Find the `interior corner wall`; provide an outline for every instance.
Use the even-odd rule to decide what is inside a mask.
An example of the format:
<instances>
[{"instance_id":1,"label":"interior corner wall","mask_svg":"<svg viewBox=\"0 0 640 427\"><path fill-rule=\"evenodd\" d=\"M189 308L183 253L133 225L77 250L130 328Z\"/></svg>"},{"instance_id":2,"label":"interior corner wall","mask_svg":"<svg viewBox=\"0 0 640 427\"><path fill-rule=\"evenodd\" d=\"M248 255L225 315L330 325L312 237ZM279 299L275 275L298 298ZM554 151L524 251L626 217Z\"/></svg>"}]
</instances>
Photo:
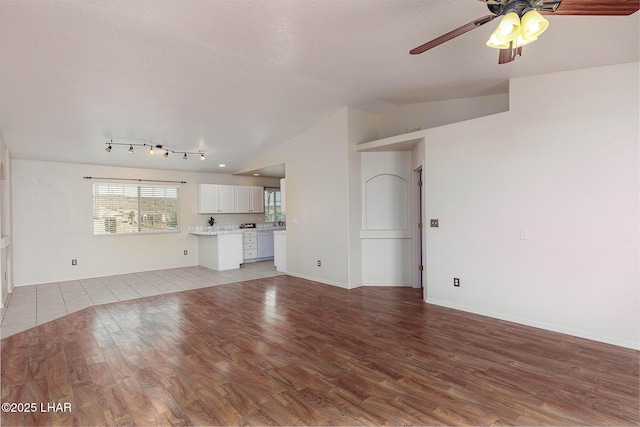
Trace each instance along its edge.
<instances>
[{"instance_id":1,"label":"interior corner wall","mask_svg":"<svg viewBox=\"0 0 640 427\"><path fill-rule=\"evenodd\" d=\"M639 86L638 63L633 63L515 79L511 81L510 112L431 129L425 132L425 217L440 219L440 228L426 228L427 302L478 313L631 348L640 348L640 248ZM453 277L460 279L460 287L453 287Z\"/></svg>"},{"instance_id":2,"label":"interior corner wall","mask_svg":"<svg viewBox=\"0 0 640 427\"><path fill-rule=\"evenodd\" d=\"M348 108L343 108L329 116L321 122L298 135L266 154L244 166L243 171L284 163L286 176L286 215L287 229L286 234L287 274L298 277L347 288L349 287L349 208L348 181L349 177L348 140ZM321 266L317 266L317 261L321 261Z\"/></svg>"},{"instance_id":3,"label":"interior corner wall","mask_svg":"<svg viewBox=\"0 0 640 427\"><path fill-rule=\"evenodd\" d=\"M12 256L12 246L11 242L12 232L11 209L12 204L11 185L11 154L6 145L0 131L0 250L0 307L5 308L8 300L8 295L13 289Z\"/></svg>"},{"instance_id":4,"label":"interior corner wall","mask_svg":"<svg viewBox=\"0 0 640 427\"><path fill-rule=\"evenodd\" d=\"M348 112L348 132L349 188L349 288L355 288L363 285L363 259L360 232L362 228L362 207L361 182L362 157L360 152L356 151L356 145L362 143L378 139L378 115L349 107Z\"/></svg>"},{"instance_id":5,"label":"interior corner wall","mask_svg":"<svg viewBox=\"0 0 640 427\"><path fill-rule=\"evenodd\" d=\"M206 225L206 219L210 216L197 214L197 183L213 183L247 185L275 185L277 180L252 177L238 177L226 174L202 173L111 167L81 164L72 164L13 159L12 164L13 271L15 284L19 286L163 269L198 265L198 237L188 233L188 226ZM92 227L92 180L84 180L82 176L95 176L144 179L188 181L180 185L181 231L177 233L95 236ZM243 214L235 214L239 222L245 222ZM72 266L71 259L77 259L77 265ZM225 218L230 221L231 213Z\"/></svg>"}]
</instances>

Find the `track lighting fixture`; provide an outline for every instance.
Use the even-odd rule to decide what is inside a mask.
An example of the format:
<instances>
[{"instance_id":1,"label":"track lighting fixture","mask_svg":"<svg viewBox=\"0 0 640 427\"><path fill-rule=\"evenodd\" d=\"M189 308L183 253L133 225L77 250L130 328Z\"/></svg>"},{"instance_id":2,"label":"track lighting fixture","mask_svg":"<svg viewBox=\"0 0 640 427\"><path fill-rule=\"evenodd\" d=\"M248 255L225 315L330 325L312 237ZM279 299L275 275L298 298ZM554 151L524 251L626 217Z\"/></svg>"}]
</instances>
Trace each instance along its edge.
<instances>
[{"instance_id":1,"label":"track lighting fixture","mask_svg":"<svg viewBox=\"0 0 640 427\"><path fill-rule=\"evenodd\" d=\"M138 143L122 143L114 142L111 140L105 144L107 144L105 151L110 153L112 149L112 146L122 145L125 146L129 144L128 153L133 153L134 149L133 146L149 147L149 154L152 155L154 154L154 149L164 150L163 157L167 158L171 152L173 155L177 152L174 150L166 147L160 144ZM195 152L190 152L182 151L183 152L182 160L188 160L188 155L199 155L201 160L205 160L205 153L201 151ZM181 152L179 149L178 153Z\"/></svg>"}]
</instances>

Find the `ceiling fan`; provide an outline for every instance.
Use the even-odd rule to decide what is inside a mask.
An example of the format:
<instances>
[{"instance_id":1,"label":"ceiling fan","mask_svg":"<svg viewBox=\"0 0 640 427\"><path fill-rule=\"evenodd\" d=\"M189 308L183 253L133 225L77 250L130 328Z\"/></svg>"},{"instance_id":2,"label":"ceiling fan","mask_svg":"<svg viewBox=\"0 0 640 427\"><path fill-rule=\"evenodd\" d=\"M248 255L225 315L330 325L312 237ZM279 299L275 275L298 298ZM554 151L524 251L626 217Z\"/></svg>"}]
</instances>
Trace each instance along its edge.
<instances>
[{"instance_id":1,"label":"ceiling fan","mask_svg":"<svg viewBox=\"0 0 640 427\"><path fill-rule=\"evenodd\" d=\"M561 15L629 15L637 11L640 7L638 0L615 0L611 1L601 0L478 0L486 4L492 14L481 17L417 47L411 50L410 54L417 55L492 21L496 18L502 16L502 20L487 43L487 45L500 50L498 63L502 64L510 62L521 56L523 46L536 40L538 36L548 28L548 22L542 15L548 14Z\"/></svg>"}]
</instances>

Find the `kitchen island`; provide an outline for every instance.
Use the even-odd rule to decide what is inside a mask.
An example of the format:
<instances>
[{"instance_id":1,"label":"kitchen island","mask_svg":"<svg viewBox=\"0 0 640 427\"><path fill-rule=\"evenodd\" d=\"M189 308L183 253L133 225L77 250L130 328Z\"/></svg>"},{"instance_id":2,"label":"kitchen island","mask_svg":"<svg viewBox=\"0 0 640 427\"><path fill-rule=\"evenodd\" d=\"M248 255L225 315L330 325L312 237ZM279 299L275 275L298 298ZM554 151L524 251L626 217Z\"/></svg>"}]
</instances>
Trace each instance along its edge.
<instances>
[{"instance_id":1,"label":"kitchen island","mask_svg":"<svg viewBox=\"0 0 640 427\"><path fill-rule=\"evenodd\" d=\"M286 230L282 229L273 232L274 242L274 265L277 271L286 273Z\"/></svg>"},{"instance_id":2,"label":"kitchen island","mask_svg":"<svg viewBox=\"0 0 640 427\"><path fill-rule=\"evenodd\" d=\"M221 271L234 269L238 269L243 261L243 239L241 231L230 230L232 231L190 231L190 234L198 235L199 257L199 265L217 271Z\"/></svg>"}]
</instances>

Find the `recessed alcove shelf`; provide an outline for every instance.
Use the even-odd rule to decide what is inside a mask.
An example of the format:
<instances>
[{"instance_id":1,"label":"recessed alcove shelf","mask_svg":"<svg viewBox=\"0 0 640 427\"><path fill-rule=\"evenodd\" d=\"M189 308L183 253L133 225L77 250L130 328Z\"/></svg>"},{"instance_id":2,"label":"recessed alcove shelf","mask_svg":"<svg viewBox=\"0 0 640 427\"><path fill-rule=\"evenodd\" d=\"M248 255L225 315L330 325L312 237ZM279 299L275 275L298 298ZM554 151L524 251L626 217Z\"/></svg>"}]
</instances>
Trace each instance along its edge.
<instances>
[{"instance_id":1,"label":"recessed alcove shelf","mask_svg":"<svg viewBox=\"0 0 640 427\"><path fill-rule=\"evenodd\" d=\"M418 131L407 134L403 134L391 137L385 138L363 143L356 145L356 151L361 152L397 151L412 151L420 142L424 140L424 131Z\"/></svg>"}]
</instances>

